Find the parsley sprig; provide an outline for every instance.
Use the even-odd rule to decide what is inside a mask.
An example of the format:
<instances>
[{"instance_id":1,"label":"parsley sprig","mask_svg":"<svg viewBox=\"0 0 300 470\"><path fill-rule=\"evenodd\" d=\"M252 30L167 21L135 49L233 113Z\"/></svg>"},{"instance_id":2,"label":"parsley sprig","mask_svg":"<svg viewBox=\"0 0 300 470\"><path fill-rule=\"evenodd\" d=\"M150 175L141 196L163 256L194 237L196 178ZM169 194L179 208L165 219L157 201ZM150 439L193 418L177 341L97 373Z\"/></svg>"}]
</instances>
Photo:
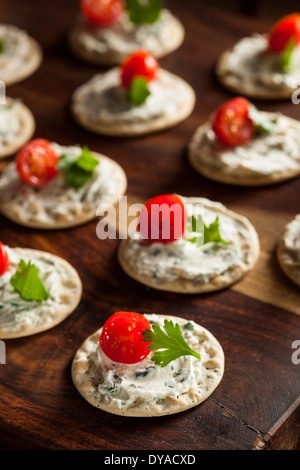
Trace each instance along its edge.
<instances>
[{"instance_id":1,"label":"parsley sprig","mask_svg":"<svg viewBox=\"0 0 300 470\"><path fill-rule=\"evenodd\" d=\"M282 66L285 71L288 72L292 70L292 65L293 53L297 45L295 39L291 38L288 42L282 54Z\"/></svg>"},{"instance_id":2,"label":"parsley sprig","mask_svg":"<svg viewBox=\"0 0 300 470\"><path fill-rule=\"evenodd\" d=\"M159 19L163 6L162 2L159 0L125 0L126 9L130 20L133 24L139 24L148 23L150 24L154 23Z\"/></svg>"},{"instance_id":3,"label":"parsley sprig","mask_svg":"<svg viewBox=\"0 0 300 470\"><path fill-rule=\"evenodd\" d=\"M186 356L190 355L195 357L200 360L201 358L200 354L192 349L190 347L183 338L182 332L179 324L165 319L164 324L164 330L158 325L154 324L151 329L146 329L143 333L144 341L152 343L147 346L148 350L155 351L151 359L155 364L165 368L169 363L182 356Z\"/></svg>"},{"instance_id":4,"label":"parsley sprig","mask_svg":"<svg viewBox=\"0 0 300 470\"><path fill-rule=\"evenodd\" d=\"M19 263L19 268L11 279L10 282L13 287L20 295L23 300L30 301L34 301L41 302L46 300L50 297L44 285L39 276L39 273L37 267L29 261L27 264L23 259Z\"/></svg>"},{"instance_id":5,"label":"parsley sprig","mask_svg":"<svg viewBox=\"0 0 300 470\"><path fill-rule=\"evenodd\" d=\"M128 91L128 98L131 103L137 106L139 106L145 103L147 99L150 94L150 91L148 87L148 83L146 79L145 78L140 76L135 76L137 77L134 77L131 83L130 87Z\"/></svg>"},{"instance_id":6,"label":"parsley sprig","mask_svg":"<svg viewBox=\"0 0 300 470\"><path fill-rule=\"evenodd\" d=\"M274 131L275 125L277 121L277 117L269 119L267 118L261 113L259 111L252 103L251 105L248 114L248 116L252 121L256 129L256 131L261 133L268 134Z\"/></svg>"},{"instance_id":7,"label":"parsley sprig","mask_svg":"<svg viewBox=\"0 0 300 470\"><path fill-rule=\"evenodd\" d=\"M203 246L203 245L211 242L224 244L225 245L230 244L222 238L220 234L219 217L217 216L214 222L207 226L204 222L202 216L199 214L197 218L193 215L188 218L188 222L187 229L193 236L187 239L189 242L194 243L198 246Z\"/></svg>"},{"instance_id":8,"label":"parsley sprig","mask_svg":"<svg viewBox=\"0 0 300 470\"><path fill-rule=\"evenodd\" d=\"M99 165L99 160L91 153L87 147L84 147L79 157L75 161L71 156L67 154L63 154L60 158L58 165L58 169L63 172L66 180L69 186L75 189L79 189L87 183L92 177L94 173L95 169Z\"/></svg>"}]
</instances>

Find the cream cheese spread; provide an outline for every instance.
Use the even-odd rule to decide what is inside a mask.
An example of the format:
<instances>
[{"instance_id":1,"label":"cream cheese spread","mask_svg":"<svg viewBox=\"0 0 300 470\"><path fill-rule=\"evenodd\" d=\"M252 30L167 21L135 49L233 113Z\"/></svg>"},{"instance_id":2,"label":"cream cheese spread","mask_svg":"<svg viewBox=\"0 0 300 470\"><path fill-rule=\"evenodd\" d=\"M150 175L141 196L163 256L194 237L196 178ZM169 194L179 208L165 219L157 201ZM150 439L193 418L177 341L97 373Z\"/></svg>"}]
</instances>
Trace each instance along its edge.
<instances>
[{"instance_id":1,"label":"cream cheese spread","mask_svg":"<svg viewBox=\"0 0 300 470\"><path fill-rule=\"evenodd\" d=\"M294 175L300 172L300 122L286 117L279 113L272 113L260 112L262 119L271 120L275 122L273 130L269 133L259 132L254 138L242 145L234 147L229 147L221 143L216 137L209 123L199 129L195 134L192 140L190 149L196 162L205 169L211 167L216 172L226 178L226 175L241 181L250 177L259 180L259 178L267 176L275 179L276 175L283 173Z\"/></svg>"},{"instance_id":2,"label":"cream cheese spread","mask_svg":"<svg viewBox=\"0 0 300 470\"><path fill-rule=\"evenodd\" d=\"M231 84L231 78L234 84L242 83L245 90L255 92L255 90L263 89L277 91L289 91L294 89L298 86L300 78L300 47L295 48L292 58L292 66L290 71L284 71L282 64L282 56L268 51L268 43L265 35L258 34L254 34L250 37L246 37L237 42L236 44L226 56L226 60L221 61L219 72L223 78L228 80L227 84Z\"/></svg>"},{"instance_id":3,"label":"cream cheese spread","mask_svg":"<svg viewBox=\"0 0 300 470\"><path fill-rule=\"evenodd\" d=\"M172 48L172 40L174 41L176 37L173 30L178 27L178 20L176 20L169 10L165 9L161 13L160 17L154 24L147 24L135 25L129 19L127 13L123 14L117 23L108 27L98 27L90 23L83 19L80 20L76 28L76 40L79 47L84 49L96 56L100 57L109 53L116 63L138 49L141 48L145 49L156 56L160 56L166 48Z\"/></svg>"},{"instance_id":4,"label":"cream cheese spread","mask_svg":"<svg viewBox=\"0 0 300 470\"><path fill-rule=\"evenodd\" d=\"M15 215L19 221L41 224L41 226L53 223L66 223L79 220L88 213L92 212L96 215L96 209L100 203L110 203L119 192L119 187L124 183L120 180L124 176L114 170L115 169L108 158L100 158L100 163L96 168L92 177L84 186L77 190L68 186L62 173L60 173L46 186L38 190L21 181L15 163L10 164L5 171L0 180L0 195L1 205L5 205L6 211L10 211L11 215ZM75 160L81 153L83 149L79 146L62 146L52 142L52 146L59 157L66 153Z\"/></svg>"},{"instance_id":5,"label":"cream cheese spread","mask_svg":"<svg viewBox=\"0 0 300 470\"><path fill-rule=\"evenodd\" d=\"M246 226L237 219L204 206L203 220L206 225L210 225L218 217L221 236L228 244L210 242L200 246L189 241L190 233L186 233L182 238L168 244L154 243L147 245L137 239L131 238L126 241L126 249L123 253L124 259L130 271L134 272L137 278L150 277L159 284L176 282L178 280L187 280L195 284L206 284L219 275L223 275L238 267L244 271L253 263L254 253L249 245L249 232ZM197 217L197 210L202 216L202 209L200 205L186 204L188 216L193 214Z\"/></svg>"},{"instance_id":6,"label":"cream cheese spread","mask_svg":"<svg viewBox=\"0 0 300 470\"><path fill-rule=\"evenodd\" d=\"M51 256L46 253L42 253L34 254L34 250L31 250L30 259L27 251L11 248L5 245L5 249L8 255L10 263L9 269L4 275L0 277L0 326L1 332L9 331L10 334L15 331L19 331L23 328L35 329L57 316L58 309L65 305L66 301L73 302L68 296L72 296L72 285L74 289L74 293L77 287L70 278L70 273L64 270ZM49 295L48 299L42 302L28 301L23 300L10 283L10 279L18 269L18 265L22 258L27 264L30 260L37 268L41 279Z\"/></svg>"},{"instance_id":7,"label":"cream cheese spread","mask_svg":"<svg viewBox=\"0 0 300 470\"><path fill-rule=\"evenodd\" d=\"M186 321L186 324L181 324L181 328L185 341L195 350L200 353L201 360L191 356L180 357L173 361L163 368L151 361L152 353L139 363L129 365L112 362L103 352L98 343L92 358L92 368L98 372L99 381L98 390L102 401L110 402L111 406L120 408L124 410L139 406L147 409L147 405L151 406L166 400L179 400L182 395L186 394L195 395L203 391L203 387L210 388L210 376L213 383L216 376L216 370L221 367L217 359L212 360L212 345L209 334L193 322ZM145 315L149 320L163 328L163 317L155 314Z\"/></svg>"},{"instance_id":8,"label":"cream cheese spread","mask_svg":"<svg viewBox=\"0 0 300 470\"><path fill-rule=\"evenodd\" d=\"M127 92L121 85L119 68L115 68L105 73L97 75L88 82L80 87L75 93L74 98L73 111L84 120L90 123L111 126L117 126L127 124L131 125L138 124L142 122L149 123L149 126L158 119L163 118L167 121L174 118L177 114L185 105L191 101L191 93L190 88L184 81L165 70L159 70L157 79L149 83L150 94L145 103L139 106L131 104L127 96Z\"/></svg>"}]
</instances>

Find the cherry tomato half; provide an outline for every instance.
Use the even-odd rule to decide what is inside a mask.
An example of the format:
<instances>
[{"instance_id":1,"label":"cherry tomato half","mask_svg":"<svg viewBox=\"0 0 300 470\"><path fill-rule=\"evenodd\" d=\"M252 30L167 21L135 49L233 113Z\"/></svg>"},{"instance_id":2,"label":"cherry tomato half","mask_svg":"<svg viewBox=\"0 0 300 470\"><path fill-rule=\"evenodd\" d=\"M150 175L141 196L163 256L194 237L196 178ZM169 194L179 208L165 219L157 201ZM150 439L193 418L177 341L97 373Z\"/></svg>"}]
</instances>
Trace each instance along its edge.
<instances>
[{"instance_id":1,"label":"cherry tomato half","mask_svg":"<svg viewBox=\"0 0 300 470\"><path fill-rule=\"evenodd\" d=\"M269 34L269 46L271 51L278 53L283 52L287 46L290 41L293 41L297 46L300 42L300 13L294 13L284 17L278 22L274 25Z\"/></svg>"},{"instance_id":2,"label":"cherry tomato half","mask_svg":"<svg viewBox=\"0 0 300 470\"><path fill-rule=\"evenodd\" d=\"M183 202L179 196L171 194L154 197L148 201L142 209L139 218L139 227L140 233L143 238L152 242L159 242L165 244L169 243L181 238L185 230L186 220L186 210Z\"/></svg>"},{"instance_id":3,"label":"cherry tomato half","mask_svg":"<svg viewBox=\"0 0 300 470\"><path fill-rule=\"evenodd\" d=\"M154 80L157 76L159 65L157 61L151 54L144 50L140 50L127 57L121 66L121 82L124 88L129 88L131 84L133 78L138 76L145 78L148 82Z\"/></svg>"},{"instance_id":4,"label":"cherry tomato half","mask_svg":"<svg viewBox=\"0 0 300 470\"><path fill-rule=\"evenodd\" d=\"M143 337L142 333L147 329L151 329L151 326L148 320L141 314L133 312L126 312L120 311L112 315L106 322L103 327L99 340L100 346L105 354L113 361L126 364L133 364L139 362L149 355L150 351L147 347L151 343L143 341Z\"/></svg>"},{"instance_id":5,"label":"cherry tomato half","mask_svg":"<svg viewBox=\"0 0 300 470\"><path fill-rule=\"evenodd\" d=\"M249 117L249 111L251 104L249 101L242 97L237 97L220 106L213 115L212 120L212 128L219 140L223 143L230 146L236 146L241 145L250 140L254 136L255 130L254 124Z\"/></svg>"},{"instance_id":6,"label":"cherry tomato half","mask_svg":"<svg viewBox=\"0 0 300 470\"><path fill-rule=\"evenodd\" d=\"M92 23L105 26L109 26L117 22L124 10L123 4L121 0L81 0L80 4L80 8L83 15L86 19Z\"/></svg>"},{"instance_id":7,"label":"cherry tomato half","mask_svg":"<svg viewBox=\"0 0 300 470\"><path fill-rule=\"evenodd\" d=\"M0 242L0 276L2 276L8 271L9 267L9 260L8 255L3 244L3 243Z\"/></svg>"},{"instance_id":8,"label":"cherry tomato half","mask_svg":"<svg viewBox=\"0 0 300 470\"><path fill-rule=\"evenodd\" d=\"M28 184L35 187L41 187L45 185L57 175L57 171L56 166L59 159L55 152L48 141L43 139L34 139L22 148L17 157L17 169L22 180Z\"/></svg>"}]
</instances>

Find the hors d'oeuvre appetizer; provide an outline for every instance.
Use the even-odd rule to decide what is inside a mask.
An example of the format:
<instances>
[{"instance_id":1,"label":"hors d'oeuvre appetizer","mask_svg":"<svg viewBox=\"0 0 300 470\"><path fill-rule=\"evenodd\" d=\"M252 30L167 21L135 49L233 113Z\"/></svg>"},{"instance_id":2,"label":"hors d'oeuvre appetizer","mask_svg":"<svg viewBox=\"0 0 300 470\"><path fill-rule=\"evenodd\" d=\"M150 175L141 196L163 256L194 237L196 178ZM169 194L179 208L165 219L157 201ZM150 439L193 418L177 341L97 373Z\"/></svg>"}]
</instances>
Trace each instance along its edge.
<instances>
[{"instance_id":1,"label":"hors d'oeuvre appetizer","mask_svg":"<svg viewBox=\"0 0 300 470\"><path fill-rule=\"evenodd\" d=\"M115 312L100 329L87 338L75 354L72 365L72 378L75 386L81 395L92 405L100 409L114 414L132 417L150 417L174 414L198 405L210 396L219 384L224 374L224 355L222 347L217 340L209 331L193 321L178 317L158 314L141 314L134 312Z\"/></svg>"},{"instance_id":2,"label":"hors d'oeuvre appetizer","mask_svg":"<svg viewBox=\"0 0 300 470\"><path fill-rule=\"evenodd\" d=\"M141 209L136 230L129 233L127 238L120 242L118 253L119 262L125 273L137 281L150 287L165 291L190 294L215 291L228 287L242 278L247 272L253 268L259 256L260 248L258 237L255 229L248 219L228 209L220 203L203 198L186 198L176 195L171 194L155 197L147 202Z\"/></svg>"},{"instance_id":3,"label":"hors d'oeuvre appetizer","mask_svg":"<svg viewBox=\"0 0 300 470\"><path fill-rule=\"evenodd\" d=\"M182 23L164 6L162 0L80 0L80 16L77 23L72 28L68 37L70 47L73 52L82 59L91 63L104 66L120 65L128 55L139 49L146 49L157 58L163 57L180 47L184 39L185 32Z\"/></svg>"},{"instance_id":4,"label":"hors d'oeuvre appetizer","mask_svg":"<svg viewBox=\"0 0 300 470\"><path fill-rule=\"evenodd\" d=\"M192 166L200 173L210 179L223 183L245 186L258 186L275 184L299 176L300 172L300 121L285 116L278 112L271 113L258 110L253 104L243 97L237 97L221 105L212 115L210 119L196 130L189 144L189 159Z\"/></svg>"},{"instance_id":5,"label":"hors d'oeuvre appetizer","mask_svg":"<svg viewBox=\"0 0 300 470\"><path fill-rule=\"evenodd\" d=\"M128 57L120 67L116 67L102 74L98 74L74 92L71 107L72 113L76 121L85 128L93 132L105 135L131 137L155 132L175 126L189 116L193 110L195 103L195 92L187 82L170 72L161 68L155 58L145 50L139 50Z\"/></svg>"},{"instance_id":6,"label":"hors d'oeuvre appetizer","mask_svg":"<svg viewBox=\"0 0 300 470\"><path fill-rule=\"evenodd\" d=\"M39 67L42 61L42 49L36 40L31 37L24 31L13 25L4 24L0 24L0 79L8 86L21 81L33 74Z\"/></svg>"},{"instance_id":7,"label":"hors d'oeuvre appetizer","mask_svg":"<svg viewBox=\"0 0 300 470\"><path fill-rule=\"evenodd\" d=\"M300 285L300 213L294 217L294 219L287 224L282 233L279 239L277 246L277 258L283 272L296 284Z\"/></svg>"},{"instance_id":8,"label":"hors d'oeuvre appetizer","mask_svg":"<svg viewBox=\"0 0 300 470\"><path fill-rule=\"evenodd\" d=\"M24 337L46 331L62 322L76 309L81 299L82 291L82 285L77 271L65 260L55 255L43 251L24 248L13 248L0 243L0 339L6 339Z\"/></svg>"},{"instance_id":9,"label":"hors d'oeuvre appetizer","mask_svg":"<svg viewBox=\"0 0 300 470\"><path fill-rule=\"evenodd\" d=\"M300 13L294 13L283 18L274 25L268 33L262 34L257 33L239 40L233 48L224 52L217 62L216 72L220 82L228 89L234 93L243 95L253 99L269 99L273 100L290 98L298 84L300 77Z\"/></svg>"},{"instance_id":10,"label":"hors d'oeuvre appetizer","mask_svg":"<svg viewBox=\"0 0 300 470\"><path fill-rule=\"evenodd\" d=\"M5 97L5 103L0 104L0 159L4 158L13 154L29 141L33 134L35 129L35 120L33 115L29 108L19 100Z\"/></svg>"},{"instance_id":11,"label":"hors d'oeuvre appetizer","mask_svg":"<svg viewBox=\"0 0 300 470\"><path fill-rule=\"evenodd\" d=\"M43 229L55 229L72 227L86 223L96 218L97 208L103 204L114 204L118 202L119 197L125 193L127 184L126 176L123 170L116 162L105 156L96 152L91 152L87 147L75 146L63 146L45 139L34 139L24 146L18 154L16 160L6 167L0 178L0 212L14 222L29 227Z\"/></svg>"}]
</instances>

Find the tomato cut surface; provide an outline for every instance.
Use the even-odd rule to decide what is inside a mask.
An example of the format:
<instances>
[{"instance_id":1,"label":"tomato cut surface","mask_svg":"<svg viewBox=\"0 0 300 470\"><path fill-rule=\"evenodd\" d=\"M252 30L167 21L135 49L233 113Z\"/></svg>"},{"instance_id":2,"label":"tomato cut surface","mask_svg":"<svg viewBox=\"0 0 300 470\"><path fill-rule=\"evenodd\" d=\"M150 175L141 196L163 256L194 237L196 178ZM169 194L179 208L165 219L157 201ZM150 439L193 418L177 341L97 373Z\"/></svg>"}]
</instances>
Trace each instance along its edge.
<instances>
[{"instance_id":1,"label":"tomato cut surface","mask_svg":"<svg viewBox=\"0 0 300 470\"><path fill-rule=\"evenodd\" d=\"M120 0L81 0L80 4L80 8L83 15L86 19L92 23L105 26L109 26L117 22L124 10L123 2Z\"/></svg>"},{"instance_id":2,"label":"tomato cut surface","mask_svg":"<svg viewBox=\"0 0 300 470\"><path fill-rule=\"evenodd\" d=\"M284 17L278 22L274 25L269 34L269 46L271 51L278 53L283 52L288 46L291 40L295 46L300 44L300 13L294 13Z\"/></svg>"},{"instance_id":3,"label":"tomato cut surface","mask_svg":"<svg viewBox=\"0 0 300 470\"><path fill-rule=\"evenodd\" d=\"M52 180L58 173L56 168L59 158L47 140L43 139L34 139L22 148L17 157L17 169L22 180L28 184L35 187L42 187Z\"/></svg>"},{"instance_id":4,"label":"tomato cut surface","mask_svg":"<svg viewBox=\"0 0 300 470\"><path fill-rule=\"evenodd\" d=\"M138 76L145 78L147 82L154 80L157 76L159 65L156 59L148 52L143 50L140 50L127 57L121 66L121 81L124 88L129 88L133 79Z\"/></svg>"},{"instance_id":5,"label":"tomato cut surface","mask_svg":"<svg viewBox=\"0 0 300 470\"><path fill-rule=\"evenodd\" d=\"M151 329L149 321L141 314L133 312L128 312L120 311L112 315L106 322L103 327L99 340L101 348L108 358L117 363L132 364L139 362L149 355L150 351L147 347L150 343L143 341L143 337L142 333L147 329Z\"/></svg>"},{"instance_id":6,"label":"tomato cut surface","mask_svg":"<svg viewBox=\"0 0 300 470\"><path fill-rule=\"evenodd\" d=\"M7 252L2 242L0 242L0 276L2 276L8 271L10 263L9 264L9 260Z\"/></svg>"},{"instance_id":7,"label":"tomato cut surface","mask_svg":"<svg viewBox=\"0 0 300 470\"><path fill-rule=\"evenodd\" d=\"M142 238L151 242L158 242L166 244L181 238L184 234L187 216L185 207L183 201L179 196L171 194L156 196L147 202L142 209L139 218L139 228Z\"/></svg>"},{"instance_id":8,"label":"tomato cut surface","mask_svg":"<svg viewBox=\"0 0 300 470\"><path fill-rule=\"evenodd\" d=\"M233 146L242 145L251 139L255 133L255 126L253 122L249 117L249 112L251 104L249 101L242 97L237 97L220 106L213 115L212 120L212 128L219 140L226 145Z\"/></svg>"}]
</instances>

